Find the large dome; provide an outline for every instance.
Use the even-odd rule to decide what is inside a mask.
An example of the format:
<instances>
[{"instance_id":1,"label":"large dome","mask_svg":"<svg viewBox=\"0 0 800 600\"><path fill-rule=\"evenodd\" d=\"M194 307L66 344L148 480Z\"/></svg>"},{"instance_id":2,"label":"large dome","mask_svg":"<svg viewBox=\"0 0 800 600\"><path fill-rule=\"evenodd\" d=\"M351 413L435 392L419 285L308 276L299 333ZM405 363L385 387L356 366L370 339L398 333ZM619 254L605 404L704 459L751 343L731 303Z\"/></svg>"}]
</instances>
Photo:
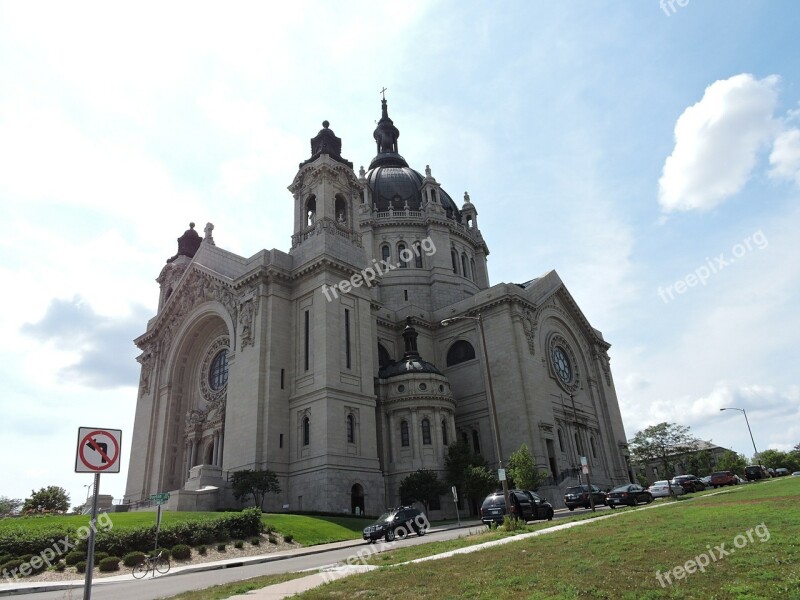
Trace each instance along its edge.
<instances>
[{"instance_id":1,"label":"large dome","mask_svg":"<svg viewBox=\"0 0 800 600\"><path fill-rule=\"evenodd\" d=\"M387 103L385 97L382 101L382 115L373 134L377 148L377 154L370 164L366 177L376 209L382 212L391 209L401 211L406 209L417 211L421 210L423 177L420 173L409 167L407 162L398 152L399 132L388 115ZM448 218L461 222L461 214L452 198L440 188L440 201L446 212Z\"/></svg>"},{"instance_id":2,"label":"large dome","mask_svg":"<svg viewBox=\"0 0 800 600\"><path fill-rule=\"evenodd\" d=\"M423 180L423 176L415 170L407 166L404 159L396 155L399 159L393 164L371 168L366 175L367 182L372 194L373 201L379 211L388 211L390 207L394 210L404 210L407 204L409 210L421 211L422 199L421 191ZM440 201L449 218L461 221L461 215L454 201L444 190L440 188Z\"/></svg>"}]
</instances>

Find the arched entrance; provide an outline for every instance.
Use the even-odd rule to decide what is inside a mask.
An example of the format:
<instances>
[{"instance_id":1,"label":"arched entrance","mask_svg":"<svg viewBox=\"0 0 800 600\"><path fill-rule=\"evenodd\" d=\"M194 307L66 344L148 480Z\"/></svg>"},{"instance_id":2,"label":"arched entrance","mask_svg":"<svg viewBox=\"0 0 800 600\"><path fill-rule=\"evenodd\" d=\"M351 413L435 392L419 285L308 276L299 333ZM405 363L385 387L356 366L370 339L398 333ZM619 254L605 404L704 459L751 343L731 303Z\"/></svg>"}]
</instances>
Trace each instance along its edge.
<instances>
[{"instance_id":1,"label":"arched entrance","mask_svg":"<svg viewBox=\"0 0 800 600\"><path fill-rule=\"evenodd\" d=\"M364 490L362 486L356 483L351 487L351 514L362 515L364 514Z\"/></svg>"}]
</instances>

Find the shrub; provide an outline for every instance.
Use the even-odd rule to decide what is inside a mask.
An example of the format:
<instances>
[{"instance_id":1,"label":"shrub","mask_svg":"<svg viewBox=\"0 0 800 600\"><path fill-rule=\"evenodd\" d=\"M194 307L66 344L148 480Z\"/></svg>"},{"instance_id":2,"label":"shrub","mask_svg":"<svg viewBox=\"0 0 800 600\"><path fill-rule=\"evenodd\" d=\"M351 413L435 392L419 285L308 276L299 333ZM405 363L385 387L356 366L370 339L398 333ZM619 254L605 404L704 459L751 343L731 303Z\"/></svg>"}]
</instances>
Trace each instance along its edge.
<instances>
[{"instance_id":1,"label":"shrub","mask_svg":"<svg viewBox=\"0 0 800 600\"><path fill-rule=\"evenodd\" d=\"M277 544L278 542L278 541L275 535L269 535L268 538L269 543L273 544Z\"/></svg>"},{"instance_id":2,"label":"shrub","mask_svg":"<svg viewBox=\"0 0 800 600\"><path fill-rule=\"evenodd\" d=\"M253 546L257 546L260 545L261 539L260 537L253 537L255 538L251 538L250 542Z\"/></svg>"},{"instance_id":3,"label":"shrub","mask_svg":"<svg viewBox=\"0 0 800 600\"><path fill-rule=\"evenodd\" d=\"M225 552L226 550L226 544L224 543L219 543L216 548L218 552Z\"/></svg>"},{"instance_id":4,"label":"shrub","mask_svg":"<svg viewBox=\"0 0 800 600\"><path fill-rule=\"evenodd\" d=\"M144 552L137 551L133 551L135 552L130 552L124 555L122 559L124 566L128 567L132 567L138 564L144 560L145 556Z\"/></svg>"},{"instance_id":5,"label":"shrub","mask_svg":"<svg viewBox=\"0 0 800 600\"><path fill-rule=\"evenodd\" d=\"M47 569L48 565L41 557L32 557L26 561L30 567L30 571L29 575L35 575L43 572Z\"/></svg>"},{"instance_id":6,"label":"shrub","mask_svg":"<svg viewBox=\"0 0 800 600\"><path fill-rule=\"evenodd\" d=\"M1 573L4 578L10 578L14 575L11 574L25 562L20 559L12 559L5 562L0 568ZM15 574L18 575L18 573Z\"/></svg>"},{"instance_id":7,"label":"shrub","mask_svg":"<svg viewBox=\"0 0 800 600\"><path fill-rule=\"evenodd\" d=\"M179 544L174 546L173 546L170 552L173 558L179 560L185 560L191 558L191 548L184 544Z\"/></svg>"},{"instance_id":8,"label":"shrub","mask_svg":"<svg viewBox=\"0 0 800 600\"><path fill-rule=\"evenodd\" d=\"M67 566L75 566L79 562L86 560L86 554L81 551L70 551L65 557L65 562Z\"/></svg>"},{"instance_id":9,"label":"shrub","mask_svg":"<svg viewBox=\"0 0 800 600\"><path fill-rule=\"evenodd\" d=\"M52 566L52 569L57 572L64 572L66 567L65 563L62 561L58 562Z\"/></svg>"},{"instance_id":10,"label":"shrub","mask_svg":"<svg viewBox=\"0 0 800 600\"><path fill-rule=\"evenodd\" d=\"M33 554L27 553L29 554L25 554L19 557L23 562L29 562L34 556L34 554Z\"/></svg>"},{"instance_id":11,"label":"shrub","mask_svg":"<svg viewBox=\"0 0 800 600\"><path fill-rule=\"evenodd\" d=\"M108 557L109 557L109 553L105 552L95 552L93 556L93 558L94 566L98 566L102 560Z\"/></svg>"},{"instance_id":12,"label":"shrub","mask_svg":"<svg viewBox=\"0 0 800 600\"><path fill-rule=\"evenodd\" d=\"M111 572L119 570L119 565L121 558L113 556L109 556L102 559L99 564L99 571L104 572Z\"/></svg>"},{"instance_id":13,"label":"shrub","mask_svg":"<svg viewBox=\"0 0 800 600\"><path fill-rule=\"evenodd\" d=\"M0 553L0 566L4 565L7 562L13 559L14 557L13 555L5 553Z\"/></svg>"},{"instance_id":14,"label":"shrub","mask_svg":"<svg viewBox=\"0 0 800 600\"><path fill-rule=\"evenodd\" d=\"M244 545L244 542L241 540L236 540L234 543L234 547L237 549L242 549Z\"/></svg>"},{"instance_id":15,"label":"shrub","mask_svg":"<svg viewBox=\"0 0 800 600\"><path fill-rule=\"evenodd\" d=\"M201 555L206 555L207 551L207 546L205 545L201 545L198 549L198 553Z\"/></svg>"},{"instance_id":16,"label":"shrub","mask_svg":"<svg viewBox=\"0 0 800 600\"><path fill-rule=\"evenodd\" d=\"M523 528L524 522L519 519L511 517L507 514L504 518L503 524L502 526L505 531L509 532L516 531Z\"/></svg>"},{"instance_id":17,"label":"shrub","mask_svg":"<svg viewBox=\"0 0 800 600\"><path fill-rule=\"evenodd\" d=\"M78 562L74 565L78 573L85 573L87 566L87 564L85 560L83 560Z\"/></svg>"},{"instance_id":18,"label":"shrub","mask_svg":"<svg viewBox=\"0 0 800 600\"><path fill-rule=\"evenodd\" d=\"M293 535L289 534L287 534L283 536L284 542L288 543L292 543L293 541Z\"/></svg>"}]
</instances>

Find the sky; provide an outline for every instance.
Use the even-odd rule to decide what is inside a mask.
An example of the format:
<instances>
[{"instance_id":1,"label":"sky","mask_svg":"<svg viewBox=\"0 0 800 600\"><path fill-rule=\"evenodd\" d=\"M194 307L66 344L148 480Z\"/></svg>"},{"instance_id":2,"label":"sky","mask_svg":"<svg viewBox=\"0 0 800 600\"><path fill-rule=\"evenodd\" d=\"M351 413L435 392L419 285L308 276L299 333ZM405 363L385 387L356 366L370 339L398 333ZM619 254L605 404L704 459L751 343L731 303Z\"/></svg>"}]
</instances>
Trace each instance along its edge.
<instances>
[{"instance_id":1,"label":"sky","mask_svg":"<svg viewBox=\"0 0 800 600\"><path fill-rule=\"evenodd\" d=\"M609 340L612 370L627 436L662 420L690 426L692 434L751 457L752 446L742 414L720 407L746 408L758 449L789 449L800 441L800 312L800 55L796 31L800 6L794 1L690 0L506 1L376 2L138 2L0 2L0 277L4 283L0 316L1 496L24 498L47 484L65 487L74 505L83 503L93 476L73 473L79 426L122 429L122 473L101 476L100 492L123 497L139 375L134 343L157 308L157 276L189 222L213 222L215 244L246 257L268 248L289 251L294 201L287 189L324 119L343 141L342 154L358 168L372 159L382 87L399 134L399 151L418 172L430 165L433 175L456 200L468 190L488 245L491 282L523 282L555 269L590 321Z\"/></svg>"}]
</instances>

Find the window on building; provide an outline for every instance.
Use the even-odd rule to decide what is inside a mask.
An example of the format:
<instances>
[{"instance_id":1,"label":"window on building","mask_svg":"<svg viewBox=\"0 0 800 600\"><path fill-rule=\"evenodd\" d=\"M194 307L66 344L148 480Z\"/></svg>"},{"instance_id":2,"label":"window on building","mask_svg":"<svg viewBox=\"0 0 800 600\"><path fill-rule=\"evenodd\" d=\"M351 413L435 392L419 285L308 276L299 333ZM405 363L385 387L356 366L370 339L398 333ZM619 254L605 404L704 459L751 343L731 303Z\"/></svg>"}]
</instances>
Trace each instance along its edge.
<instances>
[{"instance_id":1,"label":"window on building","mask_svg":"<svg viewBox=\"0 0 800 600\"><path fill-rule=\"evenodd\" d=\"M462 439L465 444L468 444L469 442L468 434L464 431L461 432Z\"/></svg>"},{"instance_id":2,"label":"window on building","mask_svg":"<svg viewBox=\"0 0 800 600\"><path fill-rule=\"evenodd\" d=\"M350 325L350 313L349 309L345 309L344 313L345 321L345 348L346 368L349 369L351 368L351 348Z\"/></svg>"},{"instance_id":3,"label":"window on building","mask_svg":"<svg viewBox=\"0 0 800 600\"><path fill-rule=\"evenodd\" d=\"M447 425L446 420L443 419L441 422L442 431L442 435L443 445L447 446L448 444L448 436Z\"/></svg>"},{"instance_id":4,"label":"window on building","mask_svg":"<svg viewBox=\"0 0 800 600\"><path fill-rule=\"evenodd\" d=\"M390 259L390 249L388 245L383 245L381 248L381 256L383 260L388 262Z\"/></svg>"},{"instance_id":5,"label":"window on building","mask_svg":"<svg viewBox=\"0 0 800 600\"><path fill-rule=\"evenodd\" d=\"M459 340L451 345L447 353L446 362L447 367L453 366L475 358L475 352L473 346L468 342L464 340Z\"/></svg>"},{"instance_id":6,"label":"window on building","mask_svg":"<svg viewBox=\"0 0 800 600\"><path fill-rule=\"evenodd\" d=\"M310 360L310 315L309 311L305 311L304 314L304 368L306 371L309 370Z\"/></svg>"},{"instance_id":7,"label":"window on building","mask_svg":"<svg viewBox=\"0 0 800 600\"><path fill-rule=\"evenodd\" d=\"M379 367L382 368L389 366L393 362L389 353L387 349L380 343L378 343L378 349Z\"/></svg>"},{"instance_id":8,"label":"window on building","mask_svg":"<svg viewBox=\"0 0 800 600\"><path fill-rule=\"evenodd\" d=\"M348 414L346 420L347 442L350 443L355 443L355 420L352 414Z\"/></svg>"},{"instance_id":9,"label":"window on building","mask_svg":"<svg viewBox=\"0 0 800 600\"><path fill-rule=\"evenodd\" d=\"M316 199L314 195L311 195L306 202L306 226L314 226L316 219Z\"/></svg>"},{"instance_id":10,"label":"window on building","mask_svg":"<svg viewBox=\"0 0 800 600\"><path fill-rule=\"evenodd\" d=\"M469 278L469 272L466 255L462 253L461 258L462 274L464 277Z\"/></svg>"},{"instance_id":11,"label":"window on building","mask_svg":"<svg viewBox=\"0 0 800 600\"><path fill-rule=\"evenodd\" d=\"M415 242L413 246L414 250L415 259L415 268L423 268L423 264L421 244L420 242Z\"/></svg>"},{"instance_id":12,"label":"window on building","mask_svg":"<svg viewBox=\"0 0 800 600\"><path fill-rule=\"evenodd\" d=\"M477 430L473 429L472 431L472 435L473 449L476 454L480 454L481 452L479 434Z\"/></svg>"},{"instance_id":13,"label":"window on building","mask_svg":"<svg viewBox=\"0 0 800 600\"><path fill-rule=\"evenodd\" d=\"M452 267L453 273L458 273L458 258L457 254L455 250L451 250L451 257Z\"/></svg>"},{"instance_id":14,"label":"window on building","mask_svg":"<svg viewBox=\"0 0 800 600\"><path fill-rule=\"evenodd\" d=\"M228 353L227 349L223 349L213 358L209 372L209 384L212 390L221 390L227 384L228 378Z\"/></svg>"},{"instance_id":15,"label":"window on building","mask_svg":"<svg viewBox=\"0 0 800 600\"><path fill-rule=\"evenodd\" d=\"M402 268L408 268L408 263L407 259L409 259L406 245L403 243L399 243L397 249L398 247L398 256L401 269Z\"/></svg>"},{"instance_id":16,"label":"window on building","mask_svg":"<svg viewBox=\"0 0 800 600\"><path fill-rule=\"evenodd\" d=\"M421 423L422 435L422 439L423 445L431 445L432 441L431 440L431 432L430 421L426 418L424 418Z\"/></svg>"},{"instance_id":17,"label":"window on building","mask_svg":"<svg viewBox=\"0 0 800 600\"><path fill-rule=\"evenodd\" d=\"M475 263L474 259L471 258L470 260L471 274L471 279L476 282L477 278Z\"/></svg>"},{"instance_id":18,"label":"window on building","mask_svg":"<svg viewBox=\"0 0 800 600\"><path fill-rule=\"evenodd\" d=\"M310 443L310 421L307 416L303 417L302 424L302 437L304 446L308 446Z\"/></svg>"},{"instance_id":19,"label":"window on building","mask_svg":"<svg viewBox=\"0 0 800 600\"><path fill-rule=\"evenodd\" d=\"M410 446L409 426L407 421L403 420L400 424L401 442L401 447L406 447Z\"/></svg>"},{"instance_id":20,"label":"window on building","mask_svg":"<svg viewBox=\"0 0 800 600\"><path fill-rule=\"evenodd\" d=\"M579 436L577 432L574 435L575 443L578 454L582 456L583 454L582 445L581 445Z\"/></svg>"},{"instance_id":21,"label":"window on building","mask_svg":"<svg viewBox=\"0 0 800 600\"><path fill-rule=\"evenodd\" d=\"M281 369L280 374L280 388L284 390L285 384L285 369Z\"/></svg>"}]
</instances>

